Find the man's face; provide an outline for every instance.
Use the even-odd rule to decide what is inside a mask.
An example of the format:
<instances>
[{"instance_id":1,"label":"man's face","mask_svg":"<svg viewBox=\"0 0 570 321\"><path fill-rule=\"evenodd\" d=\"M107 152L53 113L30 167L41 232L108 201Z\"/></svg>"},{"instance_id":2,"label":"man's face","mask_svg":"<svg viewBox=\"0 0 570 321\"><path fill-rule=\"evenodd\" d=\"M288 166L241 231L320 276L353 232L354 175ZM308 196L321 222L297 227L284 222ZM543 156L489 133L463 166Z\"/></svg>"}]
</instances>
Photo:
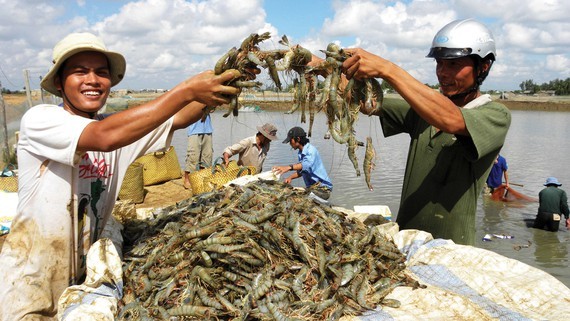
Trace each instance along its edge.
<instances>
[{"instance_id":1,"label":"man's face","mask_svg":"<svg viewBox=\"0 0 570 321\"><path fill-rule=\"evenodd\" d=\"M446 96L450 96L464 92L473 87L475 83L474 67L472 58L467 57L460 57L462 58L450 59L436 59L437 65L436 70L441 92Z\"/></svg>"},{"instance_id":2,"label":"man's face","mask_svg":"<svg viewBox=\"0 0 570 321\"><path fill-rule=\"evenodd\" d=\"M270 144L271 140L270 140L260 132L257 135L257 140L260 147L262 147Z\"/></svg>"},{"instance_id":3,"label":"man's face","mask_svg":"<svg viewBox=\"0 0 570 321\"><path fill-rule=\"evenodd\" d=\"M111 86L111 77L107 59L104 54L97 52L81 52L67 59L59 76L55 78L57 88L61 90L62 86L65 96L74 106L82 111L89 112L96 112L103 107L109 95ZM80 113L76 110L72 109L67 106L67 102L64 101L65 108L75 114Z\"/></svg>"},{"instance_id":4,"label":"man's face","mask_svg":"<svg viewBox=\"0 0 570 321\"><path fill-rule=\"evenodd\" d=\"M291 138L289 142L290 146L295 150L297 150L298 149L300 144L298 143L297 138Z\"/></svg>"}]
</instances>

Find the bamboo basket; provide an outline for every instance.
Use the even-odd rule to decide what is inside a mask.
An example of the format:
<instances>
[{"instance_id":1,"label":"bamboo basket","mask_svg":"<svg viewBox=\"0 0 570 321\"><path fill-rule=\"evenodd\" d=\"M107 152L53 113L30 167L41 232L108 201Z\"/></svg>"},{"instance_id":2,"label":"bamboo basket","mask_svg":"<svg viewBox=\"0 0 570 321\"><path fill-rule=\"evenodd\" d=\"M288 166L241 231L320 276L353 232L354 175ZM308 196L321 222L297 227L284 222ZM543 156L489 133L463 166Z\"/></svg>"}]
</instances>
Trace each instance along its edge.
<instances>
[{"instance_id":1,"label":"bamboo basket","mask_svg":"<svg viewBox=\"0 0 570 321\"><path fill-rule=\"evenodd\" d=\"M145 194L144 187L144 170L143 165L137 162L133 162L128 168L122 183L121 188L119 192L118 198L121 200L129 200L136 204L143 203Z\"/></svg>"},{"instance_id":2,"label":"bamboo basket","mask_svg":"<svg viewBox=\"0 0 570 321\"><path fill-rule=\"evenodd\" d=\"M170 146L167 151L155 152L144 155L136 159L136 162L143 165L143 177L145 186L153 185L180 178L182 176L182 172L174 146Z\"/></svg>"},{"instance_id":3,"label":"bamboo basket","mask_svg":"<svg viewBox=\"0 0 570 321\"><path fill-rule=\"evenodd\" d=\"M216 169L220 169L223 165L219 164L222 158L218 157L213 163L212 165L202 162L198 163L196 167L196 171L189 174L188 176L191 186L192 190L192 194L195 195L203 193L207 191L204 185L204 178L213 175L212 171L216 171Z\"/></svg>"},{"instance_id":4,"label":"bamboo basket","mask_svg":"<svg viewBox=\"0 0 570 321\"><path fill-rule=\"evenodd\" d=\"M227 169L224 171L217 171L209 177L205 177L203 183L205 190L210 191L222 188L225 184L239 177L246 175L254 175L256 172L256 167L252 166L242 166L242 167Z\"/></svg>"},{"instance_id":5,"label":"bamboo basket","mask_svg":"<svg viewBox=\"0 0 570 321\"><path fill-rule=\"evenodd\" d=\"M4 191L5 192L17 192L18 190L18 181L16 176L12 176L10 177L0 177L0 190Z\"/></svg>"},{"instance_id":6,"label":"bamboo basket","mask_svg":"<svg viewBox=\"0 0 570 321\"><path fill-rule=\"evenodd\" d=\"M2 171L0 177L0 190L7 192L18 192L18 179L15 173L15 166L12 164L8 164Z\"/></svg>"}]
</instances>

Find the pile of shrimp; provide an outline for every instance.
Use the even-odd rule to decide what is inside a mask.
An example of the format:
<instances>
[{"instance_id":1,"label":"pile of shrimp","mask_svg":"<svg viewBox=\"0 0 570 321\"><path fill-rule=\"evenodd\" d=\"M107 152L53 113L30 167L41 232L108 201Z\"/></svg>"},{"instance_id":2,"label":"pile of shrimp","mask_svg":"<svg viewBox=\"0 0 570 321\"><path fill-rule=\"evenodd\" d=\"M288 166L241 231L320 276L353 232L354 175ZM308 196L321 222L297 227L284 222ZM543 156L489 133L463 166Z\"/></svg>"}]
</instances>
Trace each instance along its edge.
<instances>
[{"instance_id":1,"label":"pile of shrimp","mask_svg":"<svg viewBox=\"0 0 570 321\"><path fill-rule=\"evenodd\" d=\"M345 315L359 315L368 310L389 306L397 308L400 304L397 300L385 298L397 286L423 287L405 272L405 258L392 241L379 232L377 226L369 226L330 207L318 204L308 198L306 192L277 181L257 181L244 186L233 186L200 195L165 209L153 220L126 224L126 235L132 235L131 248L126 248L124 262L124 295L120 304L117 320L176 320L179 316L184 319L261 320L336 320Z\"/></svg>"}]
</instances>

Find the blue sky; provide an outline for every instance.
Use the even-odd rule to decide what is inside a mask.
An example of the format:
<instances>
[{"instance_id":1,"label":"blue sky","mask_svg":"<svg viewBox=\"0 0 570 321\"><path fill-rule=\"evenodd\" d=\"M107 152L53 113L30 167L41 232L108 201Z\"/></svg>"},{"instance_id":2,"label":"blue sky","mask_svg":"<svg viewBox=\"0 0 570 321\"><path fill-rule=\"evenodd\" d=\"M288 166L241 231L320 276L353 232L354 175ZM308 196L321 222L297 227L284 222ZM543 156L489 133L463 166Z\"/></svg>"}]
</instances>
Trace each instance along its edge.
<instances>
[{"instance_id":1,"label":"blue sky","mask_svg":"<svg viewBox=\"0 0 570 321\"><path fill-rule=\"evenodd\" d=\"M270 31L273 37L262 45L268 49L283 48L277 43L282 35L287 35L293 43L301 45L318 55L332 41L344 47L361 47L396 63L422 82L436 84L433 60L425 58L434 34L451 20L473 17L487 24L496 38L498 58L482 89L517 90L521 82L532 79L536 84L570 77L570 25L567 15L570 10L570 0L489 0L485 1L459 0L410 0L402 1L380 0L210 0L130 0L61 0L55 1L33 0L0 0L0 81L6 89L20 89L24 87L23 70L29 70L32 90L39 88L39 78L49 70L53 45L70 32L92 32L102 37L109 49L123 53L128 63L126 77L115 89L171 88L181 81L204 70L212 69L215 63L229 48L239 45L250 33Z\"/></svg>"}]
</instances>

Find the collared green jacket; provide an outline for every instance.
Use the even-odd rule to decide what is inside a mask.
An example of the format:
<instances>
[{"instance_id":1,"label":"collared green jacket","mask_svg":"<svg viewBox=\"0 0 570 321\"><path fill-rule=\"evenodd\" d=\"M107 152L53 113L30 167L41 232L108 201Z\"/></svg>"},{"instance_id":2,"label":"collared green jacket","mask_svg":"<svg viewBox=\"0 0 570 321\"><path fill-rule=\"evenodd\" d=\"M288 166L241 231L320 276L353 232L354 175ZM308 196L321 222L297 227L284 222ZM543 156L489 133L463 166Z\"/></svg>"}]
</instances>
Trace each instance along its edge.
<instances>
[{"instance_id":1,"label":"collared green jacket","mask_svg":"<svg viewBox=\"0 0 570 321\"><path fill-rule=\"evenodd\" d=\"M459 244L473 245L475 238L475 220L477 201L494 160L504 143L511 120L510 111L502 104L490 101L487 95L487 102L475 108L460 108L470 136L455 135L439 131L424 120L402 99L385 99L380 119L385 137L401 133L408 133L411 139L403 184L400 206L396 221L402 229L417 229L429 232L436 238L450 239Z\"/></svg>"},{"instance_id":2,"label":"collared green jacket","mask_svg":"<svg viewBox=\"0 0 570 321\"><path fill-rule=\"evenodd\" d=\"M558 187L552 185L545 188L539 192L539 204L538 212L551 213L556 213L562 215L567 219L569 218L569 210L566 192Z\"/></svg>"}]
</instances>

